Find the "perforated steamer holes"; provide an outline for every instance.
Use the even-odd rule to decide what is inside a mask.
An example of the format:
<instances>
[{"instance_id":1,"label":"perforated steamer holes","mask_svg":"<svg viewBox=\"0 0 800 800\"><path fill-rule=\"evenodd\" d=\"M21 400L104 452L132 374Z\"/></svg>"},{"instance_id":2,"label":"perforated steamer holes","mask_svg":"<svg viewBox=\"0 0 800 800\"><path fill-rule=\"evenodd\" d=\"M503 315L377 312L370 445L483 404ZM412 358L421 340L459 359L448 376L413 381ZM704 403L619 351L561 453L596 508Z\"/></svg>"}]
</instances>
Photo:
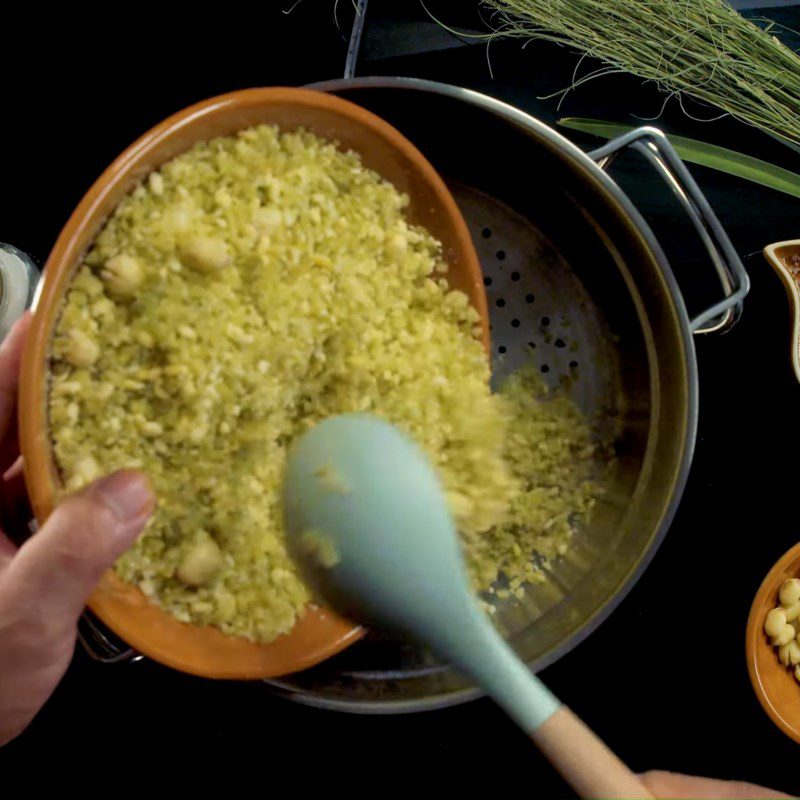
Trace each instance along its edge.
<instances>
[{"instance_id":1,"label":"perforated steamer holes","mask_svg":"<svg viewBox=\"0 0 800 800\"><path fill-rule=\"evenodd\" d=\"M454 194L467 220L481 262L490 313L492 340L493 373L496 381L527 364L533 364L548 382L554 385L567 376L574 380L576 368L570 368L566 354L575 355L567 349L574 340L566 312L575 296L568 287L555 285L557 277L565 274L562 264L549 275L549 264L560 257L538 231L523 218L494 199L470 190L455 186ZM562 292L571 295L567 305L559 300Z\"/></svg>"},{"instance_id":2,"label":"perforated steamer holes","mask_svg":"<svg viewBox=\"0 0 800 800\"><path fill-rule=\"evenodd\" d=\"M557 248L534 223L491 196L454 182L450 188L464 216L480 259L489 308L492 351L492 383L495 388L509 375L524 367L535 369L544 381L552 386L566 385L570 396L590 419L608 419L609 398L615 398L619 379L608 326L576 272L588 265L571 265Z\"/></svg>"}]
</instances>

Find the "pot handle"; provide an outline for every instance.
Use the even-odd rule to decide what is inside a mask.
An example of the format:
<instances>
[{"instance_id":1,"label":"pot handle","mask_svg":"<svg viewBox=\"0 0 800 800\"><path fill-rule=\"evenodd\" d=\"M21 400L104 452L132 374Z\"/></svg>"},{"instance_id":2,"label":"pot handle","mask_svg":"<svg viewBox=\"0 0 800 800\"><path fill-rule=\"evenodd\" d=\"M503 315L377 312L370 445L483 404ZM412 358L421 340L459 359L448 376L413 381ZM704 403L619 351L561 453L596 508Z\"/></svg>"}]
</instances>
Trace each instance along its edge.
<instances>
[{"instance_id":1,"label":"pot handle","mask_svg":"<svg viewBox=\"0 0 800 800\"><path fill-rule=\"evenodd\" d=\"M688 215L701 238L720 279L725 298L690 320L690 329L696 334L728 331L738 320L742 313L743 301L750 288L749 277L730 240L698 185L664 133L654 127L644 126L619 136L587 154L602 168L606 169L617 155L629 146L645 157L670 187Z\"/></svg>"},{"instance_id":2,"label":"pot handle","mask_svg":"<svg viewBox=\"0 0 800 800\"><path fill-rule=\"evenodd\" d=\"M100 625L89 611L85 611L78 622L78 639L83 648L92 659L107 664L111 664L123 662L139 662L144 658L135 649L128 647L122 647L112 641Z\"/></svg>"}]
</instances>

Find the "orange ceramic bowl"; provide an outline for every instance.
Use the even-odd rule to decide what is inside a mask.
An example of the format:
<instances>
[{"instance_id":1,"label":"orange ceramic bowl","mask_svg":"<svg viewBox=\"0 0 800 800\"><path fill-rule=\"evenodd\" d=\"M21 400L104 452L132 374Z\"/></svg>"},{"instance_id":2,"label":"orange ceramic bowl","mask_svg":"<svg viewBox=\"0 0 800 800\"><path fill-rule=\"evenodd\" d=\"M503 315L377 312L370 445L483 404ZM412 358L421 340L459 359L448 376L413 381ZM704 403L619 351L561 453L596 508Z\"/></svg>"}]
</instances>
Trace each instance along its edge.
<instances>
[{"instance_id":1,"label":"orange ceramic bowl","mask_svg":"<svg viewBox=\"0 0 800 800\"><path fill-rule=\"evenodd\" d=\"M783 555L772 568L758 590L750 611L746 632L746 654L748 670L757 698L773 722L788 736L800 744L800 684L795 677L792 669L780 663L776 649L764 632L765 617L771 609L779 605L778 594L781 585L786 579L800 577L800 542Z\"/></svg>"},{"instance_id":2,"label":"orange ceramic bowl","mask_svg":"<svg viewBox=\"0 0 800 800\"><path fill-rule=\"evenodd\" d=\"M371 113L347 101L320 92L283 88L265 88L240 91L207 100L177 113L149 131L116 159L89 190L63 229L46 264L43 284L23 361L20 391L20 437L25 466L25 479L34 512L40 525L52 511L61 482L52 451L47 414L47 382L50 342L71 277L88 247L120 200L151 171L199 142L261 123L275 124L287 132L301 126L360 154L363 162L409 196L408 220L424 226L443 244L450 285L465 291L484 321L484 344L488 347L487 310L479 263L464 220L442 180L418 150L395 129ZM362 630L325 609L310 606L291 632L266 645L225 635L213 628L182 624L155 606L135 587L120 580L113 571L106 572L88 606L113 631L141 653L171 667L205 677L253 679L282 675L307 668L344 649L362 636Z\"/></svg>"}]
</instances>

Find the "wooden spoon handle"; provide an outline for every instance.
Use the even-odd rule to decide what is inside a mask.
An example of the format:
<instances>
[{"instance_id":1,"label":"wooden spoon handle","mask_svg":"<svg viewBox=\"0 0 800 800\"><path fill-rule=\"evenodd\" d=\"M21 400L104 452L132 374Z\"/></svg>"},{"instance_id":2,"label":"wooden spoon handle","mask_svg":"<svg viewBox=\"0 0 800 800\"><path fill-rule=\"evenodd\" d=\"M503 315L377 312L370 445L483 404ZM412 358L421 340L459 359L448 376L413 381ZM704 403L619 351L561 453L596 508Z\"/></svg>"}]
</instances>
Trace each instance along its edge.
<instances>
[{"instance_id":1,"label":"wooden spoon handle","mask_svg":"<svg viewBox=\"0 0 800 800\"><path fill-rule=\"evenodd\" d=\"M562 706L531 734L531 738L552 764L579 795L584 798L631 798L652 800L653 796L631 770L575 715L566 707Z\"/></svg>"},{"instance_id":2,"label":"wooden spoon handle","mask_svg":"<svg viewBox=\"0 0 800 800\"><path fill-rule=\"evenodd\" d=\"M456 622L431 633L429 640L438 642L444 656L460 667L483 687L533 741L576 792L582 798L653 798L642 783L606 746L591 730L556 698L519 658L468 595L456 613Z\"/></svg>"}]
</instances>

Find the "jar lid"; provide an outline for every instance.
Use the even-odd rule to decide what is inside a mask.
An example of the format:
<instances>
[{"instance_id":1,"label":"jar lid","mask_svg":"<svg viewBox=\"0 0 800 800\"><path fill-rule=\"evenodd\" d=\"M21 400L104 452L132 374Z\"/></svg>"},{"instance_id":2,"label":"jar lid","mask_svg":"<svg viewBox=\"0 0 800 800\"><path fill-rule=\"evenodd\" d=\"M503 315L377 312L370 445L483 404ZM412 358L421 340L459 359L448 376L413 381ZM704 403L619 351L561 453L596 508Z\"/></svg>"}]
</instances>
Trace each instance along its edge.
<instances>
[{"instance_id":1,"label":"jar lid","mask_svg":"<svg viewBox=\"0 0 800 800\"><path fill-rule=\"evenodd\" d=\"M33 259L13 246L0 242L0 339L4 338L15 323L31 305L39 282L40 273Z\"/></svg>"}]
</instances>

